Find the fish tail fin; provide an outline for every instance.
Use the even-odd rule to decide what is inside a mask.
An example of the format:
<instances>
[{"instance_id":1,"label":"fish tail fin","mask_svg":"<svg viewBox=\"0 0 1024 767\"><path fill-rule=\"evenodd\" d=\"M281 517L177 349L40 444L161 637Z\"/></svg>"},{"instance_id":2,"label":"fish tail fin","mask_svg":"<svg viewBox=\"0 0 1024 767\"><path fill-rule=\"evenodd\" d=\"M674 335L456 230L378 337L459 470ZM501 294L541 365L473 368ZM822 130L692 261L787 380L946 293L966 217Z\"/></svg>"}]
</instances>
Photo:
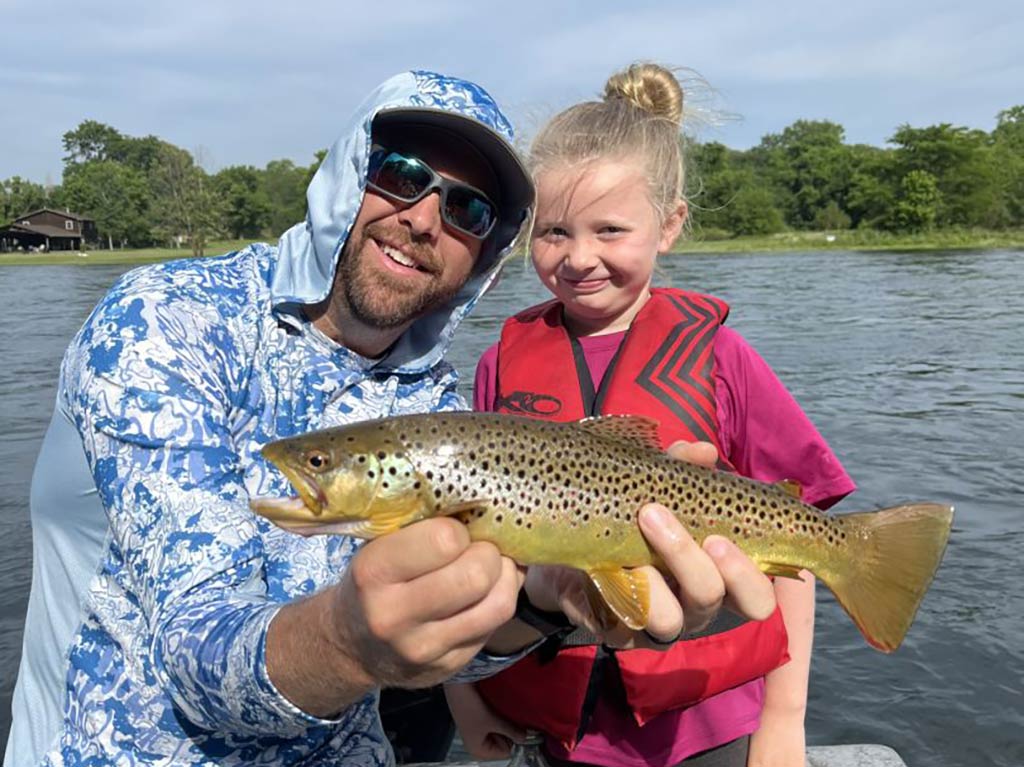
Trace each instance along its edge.
<instances>
[{"instance_id":1,"label":"fish tail fin","mask_svg":"<svg viewBox=\"0 0 1024 767\"><path fill-rule=\"evenodd\" d=\"M930 503L918 503L878 510L843 515L848 555L845 562L822 574L822 579L871 645L884 652L892 652L902 643L943 556L952 526L953 510L952 506Z\"/></svg>"}]
</instances>

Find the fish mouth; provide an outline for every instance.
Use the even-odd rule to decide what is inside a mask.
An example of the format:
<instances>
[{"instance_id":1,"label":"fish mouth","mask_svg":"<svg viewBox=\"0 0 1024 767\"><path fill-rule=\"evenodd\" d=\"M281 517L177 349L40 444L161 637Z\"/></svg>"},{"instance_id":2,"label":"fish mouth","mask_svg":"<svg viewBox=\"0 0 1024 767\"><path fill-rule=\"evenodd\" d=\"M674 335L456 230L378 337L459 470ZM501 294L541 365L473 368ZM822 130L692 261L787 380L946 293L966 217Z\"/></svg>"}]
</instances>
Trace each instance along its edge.
<instances>
[{"instance_id":1,"label":"fish mouth","mask_svg":"<svg viewBox=\"0 0 1024 767\"><path fill-rule=\"evenodd\" d=\"M326 520L313 516L305 500L297 495L289 498L259 497L250 500L250 509L287 531L305 536L310 536L327 533L343 535L369 539L374 537L369 520Z\"/></svg>"},{"instance_id":2,"label":"fish mouth","mask_svg":"<svg viewBox=\"0 0 1024 767\"><path fill-rule=\"evenodd\" d=\"M250 499L250 508L258 514L282 526L320 524L323 513L328 504L327 498L319 484L303 472L286 467L280 467L299 495L282 498L278 497L258 497Z\"/></svg>"}]
</instances>

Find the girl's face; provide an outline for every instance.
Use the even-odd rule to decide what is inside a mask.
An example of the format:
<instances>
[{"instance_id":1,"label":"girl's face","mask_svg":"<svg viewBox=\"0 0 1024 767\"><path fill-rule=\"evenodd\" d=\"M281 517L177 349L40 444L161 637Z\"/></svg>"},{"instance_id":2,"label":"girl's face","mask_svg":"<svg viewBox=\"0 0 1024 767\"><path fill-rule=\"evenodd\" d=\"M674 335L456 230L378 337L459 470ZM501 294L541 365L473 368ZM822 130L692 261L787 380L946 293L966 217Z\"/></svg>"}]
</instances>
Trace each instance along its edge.
<instances>
[{"instance_id":1,"label":"girl's face","mask_svg":"<svg viewBox=\"0 0 1024 767\"><path fill-rule=\"evenodd\" d=\"M621 161L602 161L579 168L556 168L542 172L537 179L537 211L531 246L533 264L542 281L564 304L567 327L577 335L605 334L627 329L648 298L657 252L668 250L678 235L687 211L682 201L662 225L650 197L639 159L628 158Z\"/></svg>"}]
</instances>

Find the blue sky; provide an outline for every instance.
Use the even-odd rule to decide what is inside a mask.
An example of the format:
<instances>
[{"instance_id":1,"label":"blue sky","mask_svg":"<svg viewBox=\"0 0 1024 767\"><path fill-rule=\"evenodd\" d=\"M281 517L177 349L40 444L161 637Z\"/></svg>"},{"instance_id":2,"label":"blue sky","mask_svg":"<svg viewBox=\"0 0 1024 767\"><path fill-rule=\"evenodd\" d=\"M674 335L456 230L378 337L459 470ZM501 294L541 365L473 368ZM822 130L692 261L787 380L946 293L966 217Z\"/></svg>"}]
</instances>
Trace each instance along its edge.
<instances>
[{"instance_id":1,"label":"blue sky","mask_svg":"<svg viewBox=\"0 0 1024 767\"><path fill-rule=\"evenodd\" d=\"M634 60L650 60L697 69L715 90L713 106L736 117L702 129L698 136L744 149L799 118L829 119L844 125L848 141L881 145L901 122L919 126L947 122L990 130L999 111L1024 101L1024 4L1021 0L840 2L829 0L691 2L639 0L572 2L525 0L497 4L462 0L389 0L385 3L336 0L104 0L0 0L0 178L18 175L40 182L59 182L62 165L61 135L84 119L100 120L130 135L154 134L199 154L207 169L287 158L307 165L316 149L327 146L366 92L391 73L423 67L478 80L496 96L525 133L563 106L598 93L610 72Z\"/></svg>"}]
</instances>

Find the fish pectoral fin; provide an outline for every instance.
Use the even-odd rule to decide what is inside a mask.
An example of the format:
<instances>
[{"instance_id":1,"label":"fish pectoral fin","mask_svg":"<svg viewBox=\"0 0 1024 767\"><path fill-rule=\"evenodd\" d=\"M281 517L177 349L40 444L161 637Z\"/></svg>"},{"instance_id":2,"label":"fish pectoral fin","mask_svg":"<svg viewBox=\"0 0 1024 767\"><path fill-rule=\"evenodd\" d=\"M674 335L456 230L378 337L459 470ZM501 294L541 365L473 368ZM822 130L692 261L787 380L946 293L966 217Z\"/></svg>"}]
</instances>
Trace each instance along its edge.
<instances>
[{"instance_id":1,"label":"fish pectoral fin","mask_svg":"<svg viewBox=\"0 0 1024 767\"><path fill-rule=\"evenodd\" d=\"M592 615L599 630L603 632L611 631L619 622L619 618L605 600L593 580L585 581L584 594Z\"/></svg>"},{"instance_id":2,"label":"fish pectoral fin","mask_svg":"<svg viewBox=\"0 0 1024 767\"><path fill-rule=\"evenodd\" d=\"M372 510L363 523L362 531L366 534L360 537L372 538L391 533L428 516L429 507L418 496L405 496L396 498L378 499L372 505Z\"/></svg>"},{"instance_id":3,"label":"fish pectoral fin","mask_svg":"<svg viewBox=\"0 0 1024 767\"><path fill-rule=\"evenodd\" d=\"M409 519L408 515L402 514L381 514L375 515L371 518L364 521L360 526L360 533L359 537L370 539L395 532L413 521Z\"/></svg>"},{"instance_id":4,"label":"fish pectoral fin","mask_svg":"<svg viewBox=\"0 0 1024 767\"><path fill-rule=\"evenodd\" d=\"M589 577L604 601L611 610L626 626L633 630L643 629L647 625L650 603L649 585L645 572L620 568L614 569L588 571Z\"/></svg>"},{"instance_id":5,"label":"fish pectoral fin","mask_svg":"<svg viewBox=\"0 0 1024 767\"><path fill-rule=\"evenodd\" d=\"M578 421L577 425L593 434L612 441L623 443L630 446L639 446L656 451L662 452L661 444L658 433L659 421L647 417L630 415L607 415L587 418Z\"/></svg>"},{"instance_id":6,"label":"fish pectoral fin","mask_svg":"<svg viewBox=\"0 0 1024 767\"><path fill-rule=\"evenodd\" d=\"M790 479L783 479L773 484L789 496L797 499L801 499L803 491L803 486L798 481Z\"/></svg>"},{"instance_id":7,"label":"fish pectoral fin","mask_svg":"<svg viewBox=\"0 0 1024 767\"><path fill-rule=\"evenodd\" d=\"M760 562L760 569L767 575L798 580L802 580L800 573L804 569L796 566L772 562Z\"/></svg>"},{"instance_id":8,"label":"fish pectoral fin","mask_svg":"<svg viewBox=\"0 0 1024 767\"><path fill-rule=\"evenodd\" d=\"M446 506L440 511L440 515L454 517L467 524L474 517L476 512L487 508L491 503L490 499L473 499Z\"/></svg>"}]
</instances>

